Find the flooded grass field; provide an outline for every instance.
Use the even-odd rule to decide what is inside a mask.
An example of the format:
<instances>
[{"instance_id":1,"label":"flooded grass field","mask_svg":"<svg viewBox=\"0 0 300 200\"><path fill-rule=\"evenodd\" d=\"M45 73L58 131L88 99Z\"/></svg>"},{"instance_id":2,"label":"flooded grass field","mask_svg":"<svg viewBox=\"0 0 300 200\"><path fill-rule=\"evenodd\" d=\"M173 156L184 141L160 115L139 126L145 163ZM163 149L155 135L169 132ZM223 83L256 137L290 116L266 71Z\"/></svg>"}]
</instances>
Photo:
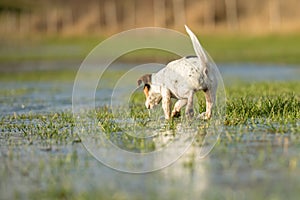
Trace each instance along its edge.
<instances>
[{"instance_id":1,"label":"flooded grass field","mask_svg":"<svg viewBox=\"0 0 300 200\"><path fill-rule=\"evenodd\" d=\"M299 68L287 66L244 65L232 66L220 64L220 70L223 77L226 91L226 115L222 125L222 132L214 148L205 158L201 159L199 155L203 140L203 126L198 127L198 132L192 145L175 163L156 172L141 174L123 173L110 168L95 159L86 149L78 135L72 112L72 89L76 72L67 67L61 70L42 69L38 71L27 70L15 72L3 72L0 76L0 191L0 199L169 199L298 199L300 188L300 107ZM166 126L159 136L159 140L148 143L123 136L122 129L113 123L113 116L109 107L113 86L111 82L112 74L118 79L124 72L123 66L131 67L129 63L118 65L108 76L104 76L96 94L97 119L100 123L99 127L115 142L135 151L150 151L164 145L161 141L172 141L176 134L176 126L181 122L176 120ZM143 105L142 89L137 94L136 106L132 108L131 116L136 119L147 119L148 112ZM204 99L199 98L199 110L204 109ZM124 162L113 155L105 155L114 160ZM136 84L136 80L132 81L127 84Z\"/></svg>"}]
</instances>

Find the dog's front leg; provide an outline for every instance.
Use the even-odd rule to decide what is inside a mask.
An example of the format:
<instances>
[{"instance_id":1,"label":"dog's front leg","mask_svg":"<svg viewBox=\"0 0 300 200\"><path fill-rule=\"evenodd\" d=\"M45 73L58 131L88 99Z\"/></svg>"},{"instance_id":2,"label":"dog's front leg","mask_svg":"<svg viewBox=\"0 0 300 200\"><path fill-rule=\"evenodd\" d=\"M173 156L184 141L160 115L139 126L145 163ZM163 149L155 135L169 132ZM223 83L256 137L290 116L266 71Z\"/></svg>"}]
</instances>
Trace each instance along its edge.
<instances>
[{"instance_id":1,"label":"dog's front leg","mask_svg":"<svg viewBox=\"0 0 300 200\"><path fill-rule=\"evenodd\" d=\"M169 90L167 89L163 89L162 92L162 106L164 111L165 119L168 120L170 119L171 102L171 94Z\"/></svg>"},{"instance_id":2,"label":"dog's front leg","mask_svg":"<svg viewBox=\"0 0 300 200\"><path fill-rule=\"evenodd\" d=\"M182 99L178 100L175 104L171 114L171 117L180 117L180 112L181 108L187 104L187 99Z\"/></svg>"},{"instance_id":3,"label":"dog's front leg","mask_svg":"<svg viewBox=\"0 0 300 200\"><path fill-rule=\"evenodd\" d=\"M186 108L185 113L188 118L192 118L194 116L193 103L193 99L194 91L190 91L187 101L187 105Z\"/></svg>"}]
</instances>

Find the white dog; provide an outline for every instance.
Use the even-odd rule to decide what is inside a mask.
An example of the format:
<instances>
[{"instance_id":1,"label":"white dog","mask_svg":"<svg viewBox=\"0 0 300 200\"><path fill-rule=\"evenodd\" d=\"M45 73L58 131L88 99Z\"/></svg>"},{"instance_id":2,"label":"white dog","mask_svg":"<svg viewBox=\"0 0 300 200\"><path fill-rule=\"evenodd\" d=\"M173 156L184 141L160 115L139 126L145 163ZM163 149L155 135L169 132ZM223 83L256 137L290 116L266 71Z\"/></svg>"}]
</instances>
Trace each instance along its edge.
<instances>
[{"instance_id":1,"label":"white dog","mask_svg":"<svg viewBox=\"0 0 300 200\"><path fill-rule=\"evenodd\" d=\"M185 26L186 30L190 37L196 54L198 56L192 56L184 57L178 60L173 61L167 64L167 66L156 73L144 75L138 79L138 85L144 84L144 93L146 97L146 101L145 104L148 109L151 109L162 101L162 105L164 112L165 118L167 121L171 117L176 117L180 116L180 109L184 106L186 106L185 113L188 118L193 117L194 113L193 108L193 97L195 93L200 90L205 91L206 105L206 111L200 115L205 119L211 118L213 108L216 98L217 85L218 85L215 69L210 64L207 55L194 34L187 26ZM171 98L179 99L174 106L174 107L171 113Z\"/></svg>"}]
</instances>

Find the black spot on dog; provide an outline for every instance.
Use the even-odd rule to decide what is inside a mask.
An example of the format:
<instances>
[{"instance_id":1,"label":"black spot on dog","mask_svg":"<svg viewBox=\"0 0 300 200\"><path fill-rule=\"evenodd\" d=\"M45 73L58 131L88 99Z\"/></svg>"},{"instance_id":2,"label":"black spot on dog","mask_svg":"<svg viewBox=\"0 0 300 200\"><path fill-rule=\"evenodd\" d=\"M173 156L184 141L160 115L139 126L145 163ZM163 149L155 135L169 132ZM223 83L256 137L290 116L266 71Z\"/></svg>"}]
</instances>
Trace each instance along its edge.
<instances>
[{"instance_id":1,"label":"black spot on dog","mask_svg":"<svg viewBox=\"0 0 300 200\"><path fill-rule=\"evenodd\" d=\"M190 55L185 57L187 59L198 57L194 55Z\"/></svg>"},{"instance_id":2,"label":"black spot on dog","mask_svg":"<svg viewBox=\"0 0 300 200\"><path fill-rule=\"evenodd\" d=\"M208 71L209 70L205 69L205 74L208 75Z\"/></svg>"}]
</instances>

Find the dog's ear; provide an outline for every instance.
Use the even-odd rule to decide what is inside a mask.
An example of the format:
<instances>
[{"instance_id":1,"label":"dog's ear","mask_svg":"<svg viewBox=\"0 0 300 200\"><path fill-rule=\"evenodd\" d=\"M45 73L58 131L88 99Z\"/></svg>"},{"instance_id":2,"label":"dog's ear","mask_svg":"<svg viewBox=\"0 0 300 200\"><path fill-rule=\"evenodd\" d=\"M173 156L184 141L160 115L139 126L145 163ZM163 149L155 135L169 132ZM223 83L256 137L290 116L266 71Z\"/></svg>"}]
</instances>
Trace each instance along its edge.
<instances>
[{"instance_id":1,"label":"dog's ear","mask_svg":"<svg viewBox=\"0 0 300 200\"><path fill-rule=\"evenodd\" d=\"M140 86L142 83L150 85L151 83L152 74L146 74L144 75L138 79L137 84L138 82L138 86Z\"/></svg>"}]
</instances>

